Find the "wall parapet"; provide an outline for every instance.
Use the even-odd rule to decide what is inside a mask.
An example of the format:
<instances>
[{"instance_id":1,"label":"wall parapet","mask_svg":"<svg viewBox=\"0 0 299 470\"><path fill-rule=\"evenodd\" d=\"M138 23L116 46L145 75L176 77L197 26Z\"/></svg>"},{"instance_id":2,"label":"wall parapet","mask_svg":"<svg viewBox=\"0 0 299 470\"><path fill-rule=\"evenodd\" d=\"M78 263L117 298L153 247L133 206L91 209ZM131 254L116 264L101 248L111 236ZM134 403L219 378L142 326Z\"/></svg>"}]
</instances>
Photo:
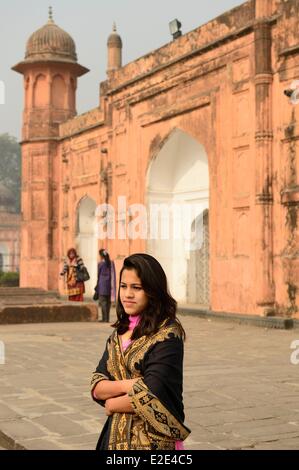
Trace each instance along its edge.
<instances>
[{"instance_id":1,"label":"wall parapet","mask_svg":"<svg viewBox=\"0 0 299 470\"><path fill-rule=\"evenodd\" d=\"M62 139L70 137L75 134L81 133L96 127L103 125L105 121L104 114L103 110L99 106L89 111L63 123L60 126L60 138Z\"/></svg>"},{"instance_id":2,"label":"wall parapet","mask_svg":"<svg viewBox=\"0 0 299 470\"><path fill-rule=\"evenodd\" d=\"M233 36L248 32L248 28L252 27L255 19L255 4L254 0L249 1L223 14L211 21L182 36L178 39L163 46L113 72L109 81L109 91L117 89L128 85L132 82L132 77L136 77L133 80L139 79L143 79L145 75L159 71L160 69L173 64L181 60L197 53L208 51L211 47L215 47L221 44L221 42L228 40Z\"/></svg>"}]
</instances>

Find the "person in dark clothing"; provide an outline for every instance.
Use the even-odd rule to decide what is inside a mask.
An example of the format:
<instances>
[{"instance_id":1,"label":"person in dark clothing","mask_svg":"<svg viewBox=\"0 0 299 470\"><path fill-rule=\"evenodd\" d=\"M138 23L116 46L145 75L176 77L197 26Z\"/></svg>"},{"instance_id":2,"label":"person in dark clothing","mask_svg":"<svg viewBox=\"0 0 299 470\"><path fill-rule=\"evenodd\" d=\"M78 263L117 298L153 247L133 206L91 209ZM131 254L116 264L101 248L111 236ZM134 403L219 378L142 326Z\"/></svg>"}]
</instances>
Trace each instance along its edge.
<instances>
[{"instance_id":1,"label":"person in dark clothing","mask_svg":"<svg viewBox=\"0 0 299 470\"><path fill-rule=\"evenodd\" d=\"M183 385L183 363L185 332L177 316L177 303L168 291L167 280L164 270L156 259L144 253L131 255L125 259L120 274L117 305L117 320L112 326L114 330L107 340L105 351L91 379L91 397L100 405L105 407L107 420L101 432L96 450L184 450L183 442L191 432L184 424Z\"/></svg>"},{"instance_id":2,"label":"person in dark clothing","mask_svg":"<svg viewBox=\"0 0 299 470\"><path fill-rule=\"evenodd\" d=\"M98 318L98 321L109 322L111 303L111 299L115 302L115 292L116 278L114 262L110 260L109 254L106 250L102 249L99 252L99 254L101 259L98 265L98 272L97 285L95 286L95 290L97 294L102 313L102 319Z\"/></svg>"}]
</instances>

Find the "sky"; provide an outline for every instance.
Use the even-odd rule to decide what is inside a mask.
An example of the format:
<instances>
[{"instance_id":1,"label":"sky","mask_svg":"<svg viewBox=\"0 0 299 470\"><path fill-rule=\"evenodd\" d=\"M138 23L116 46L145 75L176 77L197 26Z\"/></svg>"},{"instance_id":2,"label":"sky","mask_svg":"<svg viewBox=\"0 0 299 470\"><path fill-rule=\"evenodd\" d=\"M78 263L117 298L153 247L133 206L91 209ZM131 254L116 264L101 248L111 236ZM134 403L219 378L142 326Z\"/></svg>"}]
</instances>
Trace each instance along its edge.
<instances>
[{"instance_id":1,"label":"sky","mask_svg":"<svg viewBox=\"0 0 299 470\"><path fill-rule=\"evenodd\" d=\"M182 34L187 33L232 8L245 2L240 0L115 0L0 0L0 134L7 133L20 139L21 133L23 102L23 76L11 70L12 66L24 59L26 42L30 35L48 21L48 8L51 4L53 11L53 18L56 24L69 33L75 41L79 63L91 71L79 80L77 92L77 109L78 115L97 106L99 101L98 97L99 83L106 79L107 48L107 39L112 30L114 20L123 43L123 65L128 63L164 45L172 40L169 30L169 22L176 18L182 23Z\"/></svg>"}]
</instances>

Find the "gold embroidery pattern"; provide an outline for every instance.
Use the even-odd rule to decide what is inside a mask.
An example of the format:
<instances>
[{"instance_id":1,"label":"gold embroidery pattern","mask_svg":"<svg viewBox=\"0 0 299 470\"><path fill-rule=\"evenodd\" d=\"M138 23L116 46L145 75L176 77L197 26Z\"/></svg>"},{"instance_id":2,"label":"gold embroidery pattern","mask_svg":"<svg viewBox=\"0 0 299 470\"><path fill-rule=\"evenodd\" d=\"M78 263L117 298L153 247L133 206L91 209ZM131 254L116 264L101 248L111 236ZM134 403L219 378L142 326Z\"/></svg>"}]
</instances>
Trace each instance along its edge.
<instances>
[{"instance_id":1,"label":"gold embroidery pattern","mask_svg":"<svg viewBox=\"0 0 299 470\"><path fill-rule=\"evenodd\" d=\"M139 364L144 357L149 348L156 344L156 343L161 342L167 339L172 335L175 337L181 337L181 335L177 325L175 324L163 328L164 322L162 323L161 329L155 334L149 337L144 336L136 340L131 344L127 350L127 354L125 354L125 358L126 366L129 370L136 377L140 376L140 371L135 368L135 364Z\"/></svg>"},{"instance_id":2,"label":"gold embroidery pattern","mask_svg":"<svg viewBox=\"0 0 299 470\"><path fill-rule=\"evenodd\" d=\"M111 433L110 431L108 450L126 450L130 449L132 420L132 414L126 413L114 413L112 417L111 428ZM108 343L108 354L107 369L111 376L116 380L121 380L131 378L129 373L126 369L116 330L111 335L110 341Z\"/></svg>"},{"instance_id":3,"label":"gold embroidery pattern","mask_svg":"<svg viewBox=\"0 0 299 470\"><path fill-rule=\"evenodd\" d=\"M129 395L132 406L140 417L147 423L149 423L149 432L151 428L154 434L158 433L175 440L182 440L186 439L190 432L184 425L177 420L149 390L141 378L134 385Z\"/></svg>"},{"instance_id":4,"label":"gold embroidery pattern","mask_svg":"<svg viewBox=\"0 0 299 470\"><path fill-rule=\"evenodd\" d=\"M135 364L139 364L144 357L148 349L157 343L166 340L172 335L176 337L182 337L176 324L175 324L162 328L166 321L165 320L161 326L161 330L149 337L143 336L131 343L123 355L120 347L119 340L116 329L112 334L108 343L108 352L107 371L117 380L121 380L131 378L136 378L141 376L140 371L136 369ZM127 374L129 370L131 375Z\"/></svg>"},{"instance_id":5,"label":"gold embroidery pattern","mask_svg":"<svg viewBox=\"0 0 299 470\"><path fill-rule=\"evenodd\" d=\"M108 349L109 358L107 362L107 369L110 374L117 380L122 380L131 378L126 368L123 358L118 336L116 330L112 334L110 343Z\"/></svg>"},{"instance_id":6,"label":"gold embroidery pattern","mask_svg":"<svg viewBox=\"0 0 299 470\"><path fill-rule=\"evenodd\" d=\"M143 420L136 414L134 416L133 414L133 419L131 433L131 449L134 450L151 450L151 443L149 439L148 435L145 429L145 425Z\"/></svg>"},{"instance_id":7,"label":"gold embroidery pattern","mask_svg":"<svg viewBox=\"0 0 299 470\"><path fill-rule=\"evenodd\" d=\"M128 450L131 448L130 445L131 438L130 440L132 418L132 414L126 413L114 413L112 417L111 430L109 440L108 450Z\"/></svg>"},{"instance_id":8,"label":"gold embroidery pattern","mask_svg":"<svg viewBox=\"0 0 299 470\"><path fill-rule=\"evenodd\" d=\"M178 328L175 324L165 327L166 320L161 326L159 331L155 334L149 337L144 336L132 342L124 354L120 346L120 342L116 329L112 334L107 344L108 351L107 370L111 376L116 380L120 380L134 378L140 378L132 390L131 403L137 414L123 413L114 413L112 418L108 449L111 450L149 450L153 449L172 450L175 448L175 439L181 439L181 433L176 429L185 429L160 403L158 399L151 394L142 381L140 371L136 369L135 364L140 363L149 348L158 342L161 342L173 335L180 338L180 333ZM95 373L92 380L93 388L98 381L106 379L104 375ZM146 392L135 387L138 383L143 383ZM159 423L161 432L153 425ZM146 410L147 405L151 411ZM184 438L190 433L188 432Z\"/></svg>"}]
</instances>

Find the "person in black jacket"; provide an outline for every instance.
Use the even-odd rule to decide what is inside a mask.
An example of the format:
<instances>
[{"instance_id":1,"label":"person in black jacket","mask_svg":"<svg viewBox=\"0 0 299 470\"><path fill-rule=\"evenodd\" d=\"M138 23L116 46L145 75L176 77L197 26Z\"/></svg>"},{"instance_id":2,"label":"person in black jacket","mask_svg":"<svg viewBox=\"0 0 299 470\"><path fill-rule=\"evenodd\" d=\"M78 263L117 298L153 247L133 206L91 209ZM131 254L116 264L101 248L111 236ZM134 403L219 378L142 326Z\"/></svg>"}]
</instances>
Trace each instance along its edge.
<instances>
[{"instance_id":1,"label":"person in black jacket","mask_svg":"<svg viewBox=\"0 0 299 470\"><path fill-rule=\"evenodd\" d=\"M99 315L98 321L109 322L111 304L111 300L115 301L115 294L116 278L114 262L110 260L109 254L106 250L102 249L99 252L101 261L98 265L98 272L97 283L95 287L95 293L94 300L98 299L99 303L102 313L102 319Z\"/></svg>"},{"instance_id":2,"label":"person in black jacket","mask_svg":"<svg viewBox=\"0 0 299 470\"><path fill-rule=\"evenodd\" d=\"M117 306L117 320L113 326L115 329L108 339L104 353L92 377L91 384L92 398L105 408L108 417L98 441L97 450L179 450L183 449L182 442L191 433L184 423L184 410L182 397L183 387L183 359L185 332L176 315L176 302L168 292L166 275L156 259L146 254L134 254L125 259L121 272Z\"/></svg>"}]
</instances>

